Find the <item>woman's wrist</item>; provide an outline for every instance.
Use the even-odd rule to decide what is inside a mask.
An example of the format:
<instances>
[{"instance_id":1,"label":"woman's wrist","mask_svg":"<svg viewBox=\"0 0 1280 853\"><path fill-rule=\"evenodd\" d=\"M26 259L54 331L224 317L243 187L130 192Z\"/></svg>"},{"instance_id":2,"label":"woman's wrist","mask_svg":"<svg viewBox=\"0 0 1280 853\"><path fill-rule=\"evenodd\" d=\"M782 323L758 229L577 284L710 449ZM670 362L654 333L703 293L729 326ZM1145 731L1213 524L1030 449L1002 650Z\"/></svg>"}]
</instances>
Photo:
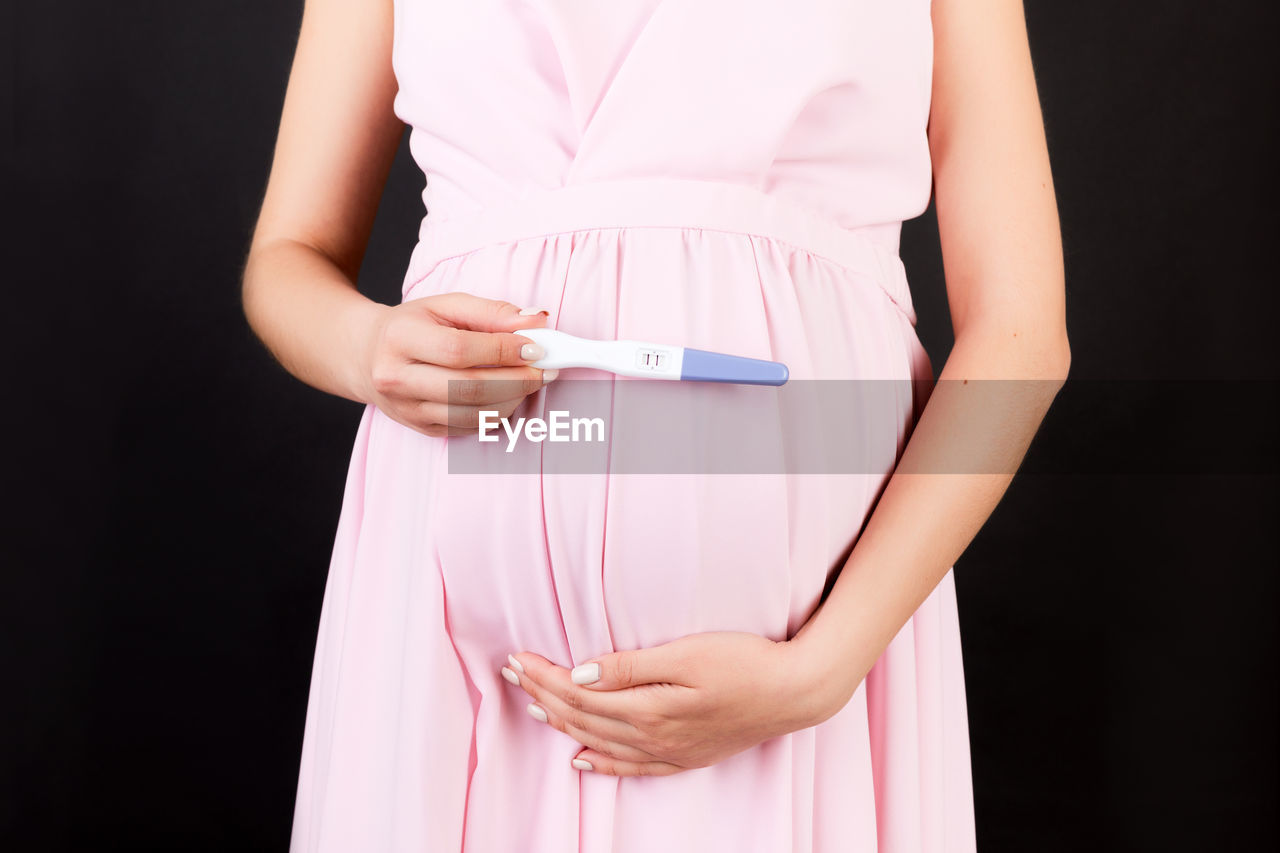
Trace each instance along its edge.
<instances>
[{"instance_id":1,"label":"woman's wrist","mask_svg":"<svg viewBox=\"0 0 1280 853\"><path fill-rule=\"evenodd\" d=\"M327 258L314 249L291 240L278 240L256 248L250 253L243 279L243 306L251 328L276 359L291 374L312 387L364 404L372 400L371 356L383 315L392 307L369 299Z\"/></svg>"},{"instance_id":2,"label":"woman's wrist","mask_svg":"<svg viewBox=\"0 0 1280 853\"><path fill-rule=\"evenodd\" d=\"M785 650L787 681L785 688L788 695L794 697L793 714L793 730L810 727L823 722L840 711L852 697L866 673L858 672L859 664L828 643L824 644L816 632L804 630L811 625L807 623L797 635L783 643Z\"/></svg>"},{"instance_id":3,"label":"woman's wrist","mask_svg":"<svg viewBox=\"0 0 1280 853\"><path fill-rule=\"evenodd\" d=\"M349 390L345 396L366 404L374 402L375 394L373 374L375 357L389 315L394 307L362 297L359 301L353 300L345 310L342 327L350 332L346 350L352 355L343 362L350 368L343 382Z\"/></svg>"}]
</instances>

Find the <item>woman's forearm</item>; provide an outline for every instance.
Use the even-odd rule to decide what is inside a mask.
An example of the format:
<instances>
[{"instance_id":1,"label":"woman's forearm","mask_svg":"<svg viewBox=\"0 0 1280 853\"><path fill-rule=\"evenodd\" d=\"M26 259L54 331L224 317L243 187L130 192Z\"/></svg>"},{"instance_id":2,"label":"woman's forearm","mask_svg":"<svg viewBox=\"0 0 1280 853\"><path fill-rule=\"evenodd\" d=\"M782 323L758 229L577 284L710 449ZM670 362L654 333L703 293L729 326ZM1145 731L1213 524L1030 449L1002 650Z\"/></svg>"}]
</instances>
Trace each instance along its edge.
<instances>
[{"instance_id":1,"label":"woman's forearm","mask_svg":"<svg viewBox=\"0 0 1280 853\"><path fill-rule=\"evenodd\" d=\"M935 40L932 96L928 129L938 225L956 343L896 468L826 600L788 645L815 723L842 709L892 640L939 583L999 502L1067 373L1070 357L1066 331L1063 257L1055 193L1022 7L1018 0L983 0L977 3L934 0L931 10Z\"/></svg>"},{"instance_id":2,"label":"woman's forearm","mask_svg":"<svg viewBox=\"0 0 1280 853\"><path fill-rule=\"evenodd\" d=\"M296 241L280 239L253 249L247 262L243 282L243 305L250 326L279 362L295 377L321 390L359 402L369 402L371 393L368 363L371 329L386 306L362 295L339 266L314 249Z\"/></svg>"},{"instance_id":3,"label":"woman's forearm","mask_svg":"<svg viewBox=\"0 0 1280 853\"><path fill-rule=\"evenodd\" d=\"M895 471L826 600L791 641L798 662L799 684L811 723L821 722L843 707L884 650L945 575L998 504L1066 375L1070 355L1064 340L1022 340L991 330L974 329L958 339Z\"/></svg>"}]
</instances>

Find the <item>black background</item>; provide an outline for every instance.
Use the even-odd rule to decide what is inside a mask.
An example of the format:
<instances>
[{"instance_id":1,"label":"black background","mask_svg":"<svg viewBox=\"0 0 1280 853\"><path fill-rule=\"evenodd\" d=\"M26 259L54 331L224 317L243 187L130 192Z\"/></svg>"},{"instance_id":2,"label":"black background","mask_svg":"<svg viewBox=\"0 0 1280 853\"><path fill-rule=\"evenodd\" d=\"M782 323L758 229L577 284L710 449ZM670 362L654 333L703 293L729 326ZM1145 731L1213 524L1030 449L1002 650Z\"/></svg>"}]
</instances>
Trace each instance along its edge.
<instances>
[{"instance_id":1,"label":"black background","mask_svg":"<svg viewBox=\"0 0 1280 853\"><path fill-rule=\"evenodd\" d=\"M4 668L0 765L0 845L7 849L284 850L288 843L315 631L359 406L304 387L275 364L254 338L239 308L239 273L269 166L301 5L299 1L63 2L0 6L0 130L6 222L0 326L6 412L0 655ZM1035 444L1029 467L957 567L981 850L1272 850L1277 837L1276 492L1275 226L1277 90L1275 28L1260 2L1027 2L1028 20L1062 212L1074 374ZM362 289L392 303L419 224L422 177L401 148L362 274ZM903 247L926 345L940 367L951 338L932 214L906 224Z\"/></svg>"}]
</instances>

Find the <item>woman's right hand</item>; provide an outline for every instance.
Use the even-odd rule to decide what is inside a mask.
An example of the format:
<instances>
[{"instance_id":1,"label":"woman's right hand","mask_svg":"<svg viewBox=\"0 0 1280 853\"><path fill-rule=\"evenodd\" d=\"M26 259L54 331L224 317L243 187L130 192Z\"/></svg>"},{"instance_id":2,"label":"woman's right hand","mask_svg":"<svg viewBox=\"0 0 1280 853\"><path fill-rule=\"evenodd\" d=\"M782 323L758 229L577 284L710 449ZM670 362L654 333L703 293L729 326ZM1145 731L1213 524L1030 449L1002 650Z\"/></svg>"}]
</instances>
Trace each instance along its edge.
<instances>
[{"instance_id":1,"label":"woman's right hand","mask_svg":"<svg viewBox=\"0 0 1280 853\"><path fill-rule=\"evenodd\" d=\"M518 334L519 329L544 326L548 312L522 308L506 302L455 292L411 300L394 306L381 306L369 331L362 373L366 380L366 399L394 420L432 437L473 433L478 430L480 410L496 411L504 418L512 414L524 398L554 379L558 371L537 369L528 365L544 356L543 348Z\"/></svg>"}]
</instances>

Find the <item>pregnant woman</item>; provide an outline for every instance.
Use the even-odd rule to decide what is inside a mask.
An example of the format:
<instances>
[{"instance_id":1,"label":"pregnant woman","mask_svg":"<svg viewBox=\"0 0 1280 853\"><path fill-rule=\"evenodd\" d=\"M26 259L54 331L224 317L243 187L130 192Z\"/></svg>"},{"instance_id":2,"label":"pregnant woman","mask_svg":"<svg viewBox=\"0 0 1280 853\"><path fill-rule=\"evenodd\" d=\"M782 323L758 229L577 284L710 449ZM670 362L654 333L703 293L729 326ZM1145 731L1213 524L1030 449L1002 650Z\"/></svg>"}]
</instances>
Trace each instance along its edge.
<instances>
[{"instance_id":1,"label":"pregnant woman","mask_svg":"<svg viewBox=\"0 0 1280 853\"><path fill-rule=\"evenodd\" d=\"M275 357L302 382L366 404L355 443L320 619L293 821L292 850L516 853L734 851L961 851L975 848L966 705L952 565L995 506L1067 372L1062 260L1054 192L1020 2L1008 0L307 0L271 175L243 280L246 316ZM536 415L571 378L634 383L582 368L538 370L543 350L520 332L537 326L590 338L652 341L780 361L823 394L880 379L909 392L822 428L855 443L878 431L865 472L654 475L450 470L449 446L474 440L480 410ZM424 176L426 214L395 306L372 303L354 287L382 189L405 124ZM897 245L902 221L920 215L935 196L956 346L933 386ZM713 406L753 389L692 383L680 389ZM962 467L932 466L963 435Z\"/></svg>"}]
</instances>

